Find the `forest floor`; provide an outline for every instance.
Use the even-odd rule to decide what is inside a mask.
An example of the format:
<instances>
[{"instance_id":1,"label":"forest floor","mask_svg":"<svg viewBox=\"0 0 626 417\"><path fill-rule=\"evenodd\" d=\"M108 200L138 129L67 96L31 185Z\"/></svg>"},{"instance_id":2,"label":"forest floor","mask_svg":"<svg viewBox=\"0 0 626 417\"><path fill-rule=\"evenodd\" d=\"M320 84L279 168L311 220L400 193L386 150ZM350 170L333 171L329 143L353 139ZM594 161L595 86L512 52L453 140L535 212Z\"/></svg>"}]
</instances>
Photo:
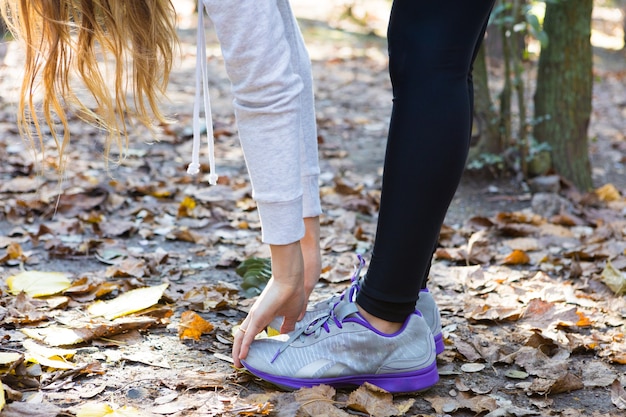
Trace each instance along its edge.
<instances>
[{"instance_id":1,"label":"forest floor","mask_svg":"<svg viewBox=\"0 0 626 417\"><path fill-rule=\"evenodd\" d=\"M268 248L259 241L259 227L234 123L229 87L215 38L207 27L211 95L220 185L208 187L203 176L189 177L185 171L191 155L190 131L195 61L195 19L183 13L180 28L182 59L173 72L165 110L177 122L156 132L156 141L140 128L134 131L129 156L107 174L102 157L102 131L72 119L73 144L60 198L53 149L40 176L15 128L13 100L21 57L14 43L2 44L4 58L0 72L0 146L0 375L7 404L0 411L1 416L297 416L395 415L418 416L574 416L618 417L626 411L626 298L616 293L626 286L626 175L626 53L605 47L620 37L615 11L602 9L594 22L594 90L590 153L596 190L583 194L556 180L548 192L537 194L515 173L466 172L448 213L431 274L431 289L441 309L446 349L439 358L440 382L426 392L391 396L368 387L333 390L322 387L286 393L233 368L229 358L233 327L242 320L253 299L244 297L236 267L248 258L268 256ZM391 105L385 41L342 19L328 1L294 0L313 63L322 174L324 273L311 301L321 300L346 288L359 252L367 259L374 237L386 132ZM64 273L72 286L52 296L14 294L19 271ZM151 308L118 318L93 312L97 297L110 301L127 294L124 307L141 305L149 296L131 291L146 288L157 293ZM377 33L384 31L387 2L380 0L354 11ZM496 84L500 68L493 62L491 72Z\"/></svg>"}]
</instances>

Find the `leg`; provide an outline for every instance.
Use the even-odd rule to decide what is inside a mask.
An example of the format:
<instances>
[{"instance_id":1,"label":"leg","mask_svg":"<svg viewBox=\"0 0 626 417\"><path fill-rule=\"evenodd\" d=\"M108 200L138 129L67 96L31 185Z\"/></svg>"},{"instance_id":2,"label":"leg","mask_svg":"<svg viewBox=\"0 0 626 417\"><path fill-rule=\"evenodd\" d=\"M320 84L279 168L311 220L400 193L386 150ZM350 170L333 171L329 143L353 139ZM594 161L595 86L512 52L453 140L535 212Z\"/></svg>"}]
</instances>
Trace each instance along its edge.
<instances>
[{"instance_id":1,"label":"leg","mask_svg":"<svg viewBox=\"0 0 626 417\"><path fill-rule=\"evenodd\" d=\"M402 322L413 311L423 279L429 268L433 250L448 207L460 180L469 147L471 128L471 96L468 84L474 51L479 42L493 1L469 2L458 0L445 0L437 2L416 2L408 0L394 0L389 27L390 73L393 85L394 101L385 160L380 211L376 238L371 263L356 302L370 314L387 321Z\"/></svg>"}]
</instances>

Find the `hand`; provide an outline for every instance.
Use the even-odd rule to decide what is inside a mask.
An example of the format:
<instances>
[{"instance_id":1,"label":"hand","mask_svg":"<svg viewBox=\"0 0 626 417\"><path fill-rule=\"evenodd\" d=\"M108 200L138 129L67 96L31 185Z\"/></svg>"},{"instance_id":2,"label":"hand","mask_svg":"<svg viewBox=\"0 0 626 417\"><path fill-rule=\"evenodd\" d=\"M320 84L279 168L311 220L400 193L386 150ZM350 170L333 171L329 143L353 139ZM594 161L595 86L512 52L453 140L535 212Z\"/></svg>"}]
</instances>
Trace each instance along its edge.
<instances>
[{"instance_id":1,"label":"hand","mask_svg":"<svg viewBox=\"0 0 626 417\"><path fill-rule=\"evenodd\" d=\"M295 324L305 310L307 297L304 287L304 263L300 243L296 242L288 245L270 245L273 275L263 291L240 326L234 337L232 356L236 368L242 367L241 360L247 356L250 345L258 333L265 329L268 324L277 316L284 316L281 332L287 332L295 328Z\"/></svg>"}]
</instances>

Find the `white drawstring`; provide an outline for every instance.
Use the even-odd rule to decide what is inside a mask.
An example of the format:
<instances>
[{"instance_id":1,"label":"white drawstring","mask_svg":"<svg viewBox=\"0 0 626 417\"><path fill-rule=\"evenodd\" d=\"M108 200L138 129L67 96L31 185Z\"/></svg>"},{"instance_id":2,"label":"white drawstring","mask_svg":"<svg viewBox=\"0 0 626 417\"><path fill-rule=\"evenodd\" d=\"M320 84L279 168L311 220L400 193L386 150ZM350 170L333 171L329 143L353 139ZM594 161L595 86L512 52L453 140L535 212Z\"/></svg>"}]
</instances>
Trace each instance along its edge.
<instances>
[{"instance_id":1,"label":"white drawstring","mask_svg":"<svg viewBox=\"0 0 626 417\"><path fill-rule=\"evenodd\" d=\"M188 174L193 175L198 174L200 166L199 159L201 137L200 126L200 104L203 98L207 136L209 160L210 172L208 180L211 185L216 185L218 177L215 166L214 145L214 137L208 85L206 46L206 42L204 30L204 9L203 0L198 0L197 50L196 74L196 87L193 112L193 137L192 160L187 169Z\"/></svg>"}]
</instances>

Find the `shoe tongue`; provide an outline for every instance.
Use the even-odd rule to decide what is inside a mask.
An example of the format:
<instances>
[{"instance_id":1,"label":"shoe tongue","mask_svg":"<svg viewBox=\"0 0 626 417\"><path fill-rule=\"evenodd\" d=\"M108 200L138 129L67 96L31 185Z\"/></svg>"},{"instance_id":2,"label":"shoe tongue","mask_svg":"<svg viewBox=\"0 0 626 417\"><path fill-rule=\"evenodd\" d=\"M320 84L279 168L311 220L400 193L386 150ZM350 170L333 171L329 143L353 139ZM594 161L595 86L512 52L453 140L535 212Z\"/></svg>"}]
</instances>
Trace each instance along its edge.
<instances>
[{"instance_id":1,"label":"shoe tongue","mask_svg":"<svg viewBox=\"0 0 626 417\"><path fill-rule=\"evenodd\" d=\"M354 302L347 299L344 299L334 307L334 315L339 321L343 321L347 317L358 312L357 306Z\"/></svg>"}]
</instances>

